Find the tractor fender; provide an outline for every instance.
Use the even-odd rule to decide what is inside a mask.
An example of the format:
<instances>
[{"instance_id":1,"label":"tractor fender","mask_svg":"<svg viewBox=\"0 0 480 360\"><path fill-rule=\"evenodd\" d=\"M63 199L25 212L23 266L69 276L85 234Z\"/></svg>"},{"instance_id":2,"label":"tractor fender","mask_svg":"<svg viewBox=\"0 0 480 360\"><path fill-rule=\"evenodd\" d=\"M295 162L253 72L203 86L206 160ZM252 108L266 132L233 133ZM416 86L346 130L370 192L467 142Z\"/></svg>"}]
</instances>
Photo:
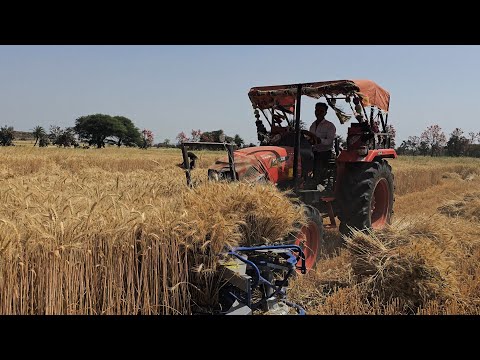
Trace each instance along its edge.
<instances>
[{"instance_id":1,"label":"tractor fender","mask_svg":"<svg viewBox=\"0 0 480 360\"><path fill-rule=\"evenodd\" d=\"M372 150L369 150L366 156L362 156L358 154L355 150L350 150L352 151L345 150L340 153L337 159L337 162L351 163L354 162L364 162L366 163L376 161L380 159L388 158L392 158L394 159L398 157L397 152L393 149L376 149Z\"/></svg>"}]
</instances>

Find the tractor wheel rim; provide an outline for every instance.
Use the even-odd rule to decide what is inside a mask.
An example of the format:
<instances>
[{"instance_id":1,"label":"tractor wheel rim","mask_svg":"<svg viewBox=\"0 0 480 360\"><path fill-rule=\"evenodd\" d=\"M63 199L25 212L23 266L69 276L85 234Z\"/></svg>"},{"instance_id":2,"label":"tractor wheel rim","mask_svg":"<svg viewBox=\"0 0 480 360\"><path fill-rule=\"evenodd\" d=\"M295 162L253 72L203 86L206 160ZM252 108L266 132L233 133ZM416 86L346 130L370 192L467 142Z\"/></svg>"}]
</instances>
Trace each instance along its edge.
<instances>
[{"instance_id":1,"label":"tractor wheel rim","mask_svg":"<svg viewBox=\"0 0 480 360\"><path fill-rule=\"evenodd\" d=\"M388 212L390 207L389 200L389 189L387 180L383 178L377 184L374 191L371 203L371 224L373 229L379 229L384 227L388 220Z\"/></svg>"},{"instance_id":2,"label":"tractor wheel rim","mask_svg":"<svg viewBox=\"0 0 480 360\"><path fill-rule=\"evenodd\" d=\"M310 222L307 226L303 226L300 233L295 242L295 245L298 245L303 250L305 257L305 264L307 271L313 268L317 259L318 247L320 239L320 235L318 227L315 222ZM300 259L296 266L300 266L302 260ZM301 272L298 269L297 272Z\"/></svg>"}]
</instances>

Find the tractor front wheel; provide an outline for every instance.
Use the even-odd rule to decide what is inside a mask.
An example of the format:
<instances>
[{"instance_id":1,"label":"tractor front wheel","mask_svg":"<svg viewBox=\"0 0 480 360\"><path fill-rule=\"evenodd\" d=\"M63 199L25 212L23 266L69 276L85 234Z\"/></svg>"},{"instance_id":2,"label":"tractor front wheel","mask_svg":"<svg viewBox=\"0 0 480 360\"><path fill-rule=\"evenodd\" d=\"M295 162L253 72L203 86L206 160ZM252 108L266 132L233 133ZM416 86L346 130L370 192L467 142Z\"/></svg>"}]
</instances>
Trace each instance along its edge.
<instances>
[{"instance_id":1,"label":"tractor front wheel","mask_svg":"<svg viewBox=\"0 0 480 360\"><path fill-rule=\"evenodd\" d=\"M347 170L346 177L342 184L341 207L342 205L340 231L344 235L350 235L350 230L348 226L361 230L368 229L380 229L390 223L393 212L394 194L394 177L390 166L386 160L382 159L371 163L353 164Z\"/></svg>"},{"instance_id":2,"label":"tractor front wheel","mask_svg":"<svg viewBox=\"0 0 480 360\"><path fill-rule=\"evenodd\" d=\"M303 226L297 234L295 239L294 244L299 246L303 250L305 257L305 263L307 272L310 271L321 257L321 250L323 239L323 222L322 217L318 210L312 206L306 205L305 210L308 221L306 225ZM301 260L298 261L297 266L301 266ZM296 271L300 274L300 270Z\"/></svg>"}]
</instances>

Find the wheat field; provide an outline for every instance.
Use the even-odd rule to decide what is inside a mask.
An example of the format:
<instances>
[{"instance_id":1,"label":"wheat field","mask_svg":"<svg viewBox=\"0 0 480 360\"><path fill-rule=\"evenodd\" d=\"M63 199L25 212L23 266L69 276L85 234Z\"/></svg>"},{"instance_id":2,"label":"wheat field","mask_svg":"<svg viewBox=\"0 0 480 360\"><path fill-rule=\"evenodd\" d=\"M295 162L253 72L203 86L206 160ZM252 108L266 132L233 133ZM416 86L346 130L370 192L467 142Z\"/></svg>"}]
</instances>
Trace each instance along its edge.
<instances>
[{"instance_id":1,"label":"wheat field","mask_svg":"<svg viewBox=\"0 0 480 360\"><path fill-rule=\"evenodd\" d=\"M35 148L28 146L1 148L0 179L0 314L190 314L193 306L204 307L214 306L218 293L216 263L224 247L259 242L274 242L294 230L293 224L304 222L303 212L273 186L254 186L247 184L211 184L206 181L206 169L222 152L198 152L198 168L193 173L194 189L187 189L184 171L176 165L182 162L180 149L127 149L123 148L89 149ZM480 206L480 161L476 159L399 158L391 161L396 181L395 217L392 226L379 234L356 234L345 240L334 230L326 231L324 257L315 270L292 281L288 297L304 307L309 314L479 314Z\"/></svg>"}]
</instances>

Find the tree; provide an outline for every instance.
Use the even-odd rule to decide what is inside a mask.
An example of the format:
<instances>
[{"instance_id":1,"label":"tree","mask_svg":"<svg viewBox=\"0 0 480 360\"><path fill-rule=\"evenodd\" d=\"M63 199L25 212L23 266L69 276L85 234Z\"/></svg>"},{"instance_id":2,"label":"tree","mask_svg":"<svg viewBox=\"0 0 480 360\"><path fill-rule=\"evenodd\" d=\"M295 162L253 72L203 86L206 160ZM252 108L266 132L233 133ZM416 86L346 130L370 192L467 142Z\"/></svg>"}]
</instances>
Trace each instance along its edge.
<instances>
[{"instance_id":1,"label":"tree","mask_svg":"<svg viewBox=\"0 0 480 360\"><path fill-rule=\"evenodd\" d=\"M39 147L45 147L50 143L54 145L67 147L74 146L79 146L75 135L75 131L72 127L68 127L62 130L59 126L54 125L50 125L50 132L48 136L46 134L42 135L39 139Z\"/></svg>"},{"instance_id":2,"label":"tree","mask_svg":"<svg viewBox=\"0 0 480 360\"><path fill-rule=\"evenodd\" d=\"M241 148L244 144L244 140L237 134L236 134L233 141L234 141L234 143L238 146L236 147Z\"/></svg>"},{"instance_id":3,"label":"tree","mask_svg":"<svg viewBox=\"0 0 480 360\"><path fill-rule=\"evenodd\" d=\"M184 141L185 142L189 141L189 139L184 132L180 132L176 137L177 143L177 145L181 145Z\"/></svg>"},{"instance_id":4,"label":"tree","mask_svg":"<svg viewBox=\"0 0 480 360\"><path fill-rule=\"evenodd\" d=\"M430 150L430 154L433 158L434 155L440 155L441 151L446 144L446 136L442 131L440 125L430 125L421 135L421 140L426 143Z\"/></svg>"},{"instance_id":5,"label":"tree","mask_svg":"<svg viewBox=\"0 0 480 360\"><path fill-rule=\"evenodd\" d=\"M154 141L154 137L152 131L148 130L149 129L144 129L143 131L142 129L143 141L141 147L141 148L146 149L152 146Z\"/></svg>"},{"instance_id":6,"label":"tree","mask_svg":"<svg viewBox=\"0 0 480 360\"><path fill-rule=\"evenodd\" d=\"M403 155L410 155L414 156L416 155L420 145L420 138L417 136L409 136L407 140L404 140L397 150L398 154Z\"/></svg>"},{"instance_id":7,"label":"tree","mask_svg":"<svg viewBox=\"0 0 480 360\"><path fill-rule=\"evenodd\" d=\"M14 128L10 126L11 127L7 127L6 125L0 128L0 146L14 146L13 140L15 139L14 132Z\"/></svg>"},{"instance_id":8,"label":"tree","mask_svg":"<svg viewBox=\"0 0 480 360\"><path fill-rule=\"evenodd\" d=\"M123 125L123 127L117 127L116 131L113 135L116 139L116 144L119 148L122 144L129 147L136 146L142 146L143 142L142 136L139 130L133 123L130 119L122 116L114 116L113 118Z\"/></svg>"},{"instance_id":9,"label":"tree","mask_svg":"<svg viewBox=\"0 0 480 360\"><path fill-rule=\"evenodd\" d=\"M387 133L390 137L390 148L394 149L396 144L395 139L396 135L396 131L393 125L387 125L387 129L386 127Z\"/></svg>"},{"instance_id":10,"label":"tree","mask_svg":"<svg viewBox=\"0 0 480 360\"><path fill-rule=\"evenodd\" d=\"M408 153L408 142L404 140L401 144L396 150L397 154L400 155L407 155Z\"/></svg>"},{"instance_id":11,"label":"tree","mask_svg":"<svg viewBox=\"0 0 480 360\"><path fill-rule=\"evenodd\" d=\"M200 141L205 142L221 142L220 137L221 135L225 135L225 141L229 143L234 142L234 138L227 136L226 135L222 129L217 130L209 132L205 132L201 134Z\"/></svg>"},{"instance_id":12,"label":"tree","mask_svg":"<svg viewBox=\"0 0 480 360\"><path fill-rule=\"evenodd\" d=\"M93 115L83 116L76 119L74 130L76 131L79 136L80 140L87 141L89 145L96 145L98 148L105 147L105 141L108 137L113 136L117 137L127 133L127 129L119 119L103 114L95 114Z\"/></svg>"},{"instance_id":13,"label":"tree","mask_svg":"<svg viewBox=\"0 0 480 360\"><path fill-rule=\"evenodd\" d=\"M476 157L480 157L480 144L469 144L467 148L466 153L467 156Z\"/></svg>"},{"instance_id":14,"label":"tree","mask_svg":"<svg viewBox=\"0 0 480 360\"><path fill-rule=\"evenodd\" d=\"M421 141L419 137L417 136L409 136L407 142L411 151L413 156L415 156L417 151L418 151Z\"/></svg>"},{"instance_id":15,"label":"tree","mask_svg":"<svg viewBox=\"0 0 480 360\"><path fill-rule=\"evenodd\" d=\"M43 127L39 126L36 126L33 130L33 135L35 139L34 147L35 146L36 146L38 141L43 137L47 134L46 133Z\"/></svg>"},{"instance_id":16,"label":"tree","mask_svg":"<svg viewBox=\"0 0 480 360\"><path fill-rule=\"evenodd\" d=\"M48 136L45 133L44 135L40 137L38 144L39 147L47 147L50 143Z\"/></svg>"},{"instance_id":17,"label":"tree","mask_svg":"<svg viewBox=\"0 0 480 360\"><path fill-rule=\"evenodd\" d=\"M193 130L192 128L190 141L195 142L196 142L200 141L202 133L200 129L196 130Z\"/></svg>"},{"instance_id":18,"label":"tree","mask_svg":"<svg viewBox=\"0 0 480 360\"><path fill-rule=\"evenodd\" d=\"M203 132L201 136L200 141L205 142L220 142L220 135L222 135L224 134L223 130L219 130L208 132Z\"/></svg>"},{"instance_id":19,"label":"tree","mask_svg":"<svg viewBox=\"0 0 480 360\"><path fill-rule=\"evenodd\" d=\"M460 156L465 155L469 141L468 139L463 136L463 131L459 128L455 128L451 134L450 138L447 143L446 148L447 146L447 152L449 156Z\"/></svg>"},{"instance_id":20,"label":"tree","mask_svg":"<svg viewBox=\"0 0 480 360\"><path fill-rule=\"evenodd\" d=\"M62 131L60 127L56 125L51 125L49 129L49 133L48 138L51 143L54 144L56 143L58 138L62 133Z\"/></svg>"},{"instance_id":21,"label":"tree","mask_svg":"<svg viewBox=\"0 0 480 360\"><path fill-rule=\"evenodd\" d=\"M478 138L480 138L480 132L477 134L473 132L469 132L469 138L470 144L475 144L477 137L478 136Z\"/></svg>"},{"instance_id":22,"label":"tree","mask_svg":"<svg viewBox=\"0 0 480 360\"><path fill-rule=\"evenodd\" d=\"M163 143L167 148L170 144L170 139L166 138Z\"/></svg>"},{"instance_id":23,"label":"tree","mask_svg":"<svg viewBox=\"0 0 480 360\"><path fill-rule=\"evenodd\" d=\"M420 141L420 143L418 147L418 152L419 150L420 155L425 156L429 154L430 148L428 144L424 141Z\"/></svg>"},{"instance_id":24,"label":"tree","mask_svg":"<svg viewBox=\"0 0 480 360\"><path fill-rule=\"evenodd\" d=\"M58 146L59 147L63 146L64 147L68 147L72 146L77 147L78 143L75 136L75 132L73 128L72 127L68 127L64 130L60 130L60 132L53 142L52 141L53 144Z\"/></svg>"}]
</instances>

